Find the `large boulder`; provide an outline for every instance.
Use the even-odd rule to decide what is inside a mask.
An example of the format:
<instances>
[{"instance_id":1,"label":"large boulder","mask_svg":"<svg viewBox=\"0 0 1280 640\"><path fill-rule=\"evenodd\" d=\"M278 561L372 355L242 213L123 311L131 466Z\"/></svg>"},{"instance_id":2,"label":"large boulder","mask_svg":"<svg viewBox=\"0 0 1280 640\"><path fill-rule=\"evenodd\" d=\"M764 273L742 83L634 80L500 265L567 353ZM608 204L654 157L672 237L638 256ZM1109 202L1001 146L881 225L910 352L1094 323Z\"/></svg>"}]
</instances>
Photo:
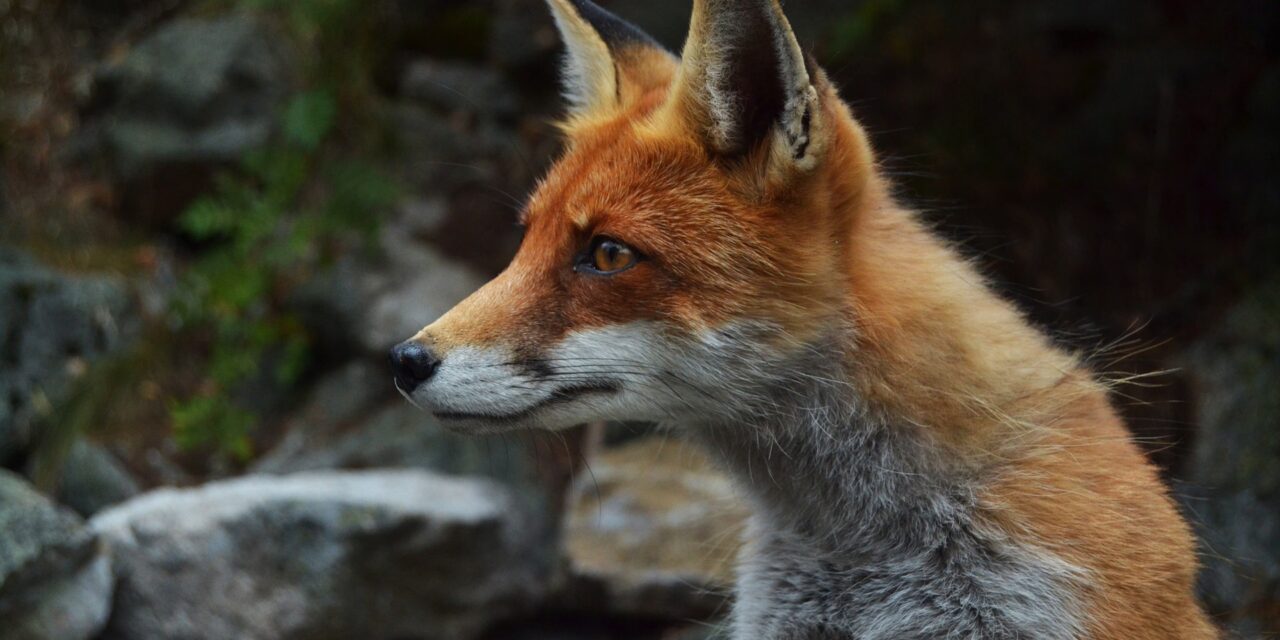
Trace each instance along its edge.
<instances>
[{"instance_id":1,"label":"large boulder","mask_svg":"<svg viewBox=\"0 0 1280 640\"><path fill-rule=\"evenodd\" d=\"M135 46L119 63L105 68L97 77L95 104L87 120L85 145L108 161L112 172L125 188L124 210L152 221L165 221L208 186L213 170L239 160L247 151L262 145L273 132L279 107L289 88L285 50L267 28L247 13L210 18L181 18L167 22Z\"/></svg>"},{"instance_id":2,"label":"large boulder","mask_svg":"<svg viewBox=\"0 0 1280 640\"><path fill-rule=\"evenodd\" d=\"M281 475L306 471L371 469L376 468L414 468L455 475L480 476L496 480L512 492L512 499L530 515L529 530L552 546L559 530L556 515L564 499L565 483L557 480L570 472L559 454L565 451L562 439L535 440L544 434L510 434L502 436L471 436L448 432L435 417L414 407L393 391L385 364L356 360L317 382L308 399L288 421L281 440L252 465L253 473Z\"/></svg>"},{"instance_id":3,"label":"large boulder","mask_svg":"<svg viewBox=\"0 0 1280 640\"><path fill-rule=\"evenodd\" d=\"M494 621L528 608L543 595L553 563L539 536L530 533L527 516L501 487L484 480L449 478L420 471L309 473L284 477L252 476L186 490L166 489L147 494L96 515L90 523L111 545L121 572L115 608L104 638L261 639L419 638L428 640L474 638Z\"/></svg>"},{"instance_id":4,"label":"large boulder","mask_svg":"<svg viewBox=\"0 0 1280 640\"><path fill-rule=\"evenodd\" d=\"M606 450L592 460L588 473L579 473L565 533L571 574L559 601L566 609L607 611L611 614L663 619L707 621L725 612L733 580L736 557L747 512L728 477L714 467L700 450L677 437L658 434Z\"/></svg>"},{"instance_id":5,"label":"large boulder","mask_svg":"<svg viewBox=\"0 0 1280 640\"><path fill-rule=\"evenodd\" d=\"M36 492L21 478L0 469L0 632L6 640L83 640L95 637L106 622L110 607L114 578L109 557L104 553L96 537L75 514L54 504Z\"/></svg>"},{"instance_id":6,"label":"large boulder","mask_svg":"<svg viewBox=\"0 0 1280 640\"><path fill-rule=\"evenodd\" d=\"M15 464L37 440L36 428L40 421L67 391L69 385L92 359L119 347L132 332L132 302L125 283L110 277L64 275L43 267L25 255L0 247L0 366L4 372L0 377L0 465Z\"/></svg>"},{"instance_id":7,"label":"large boulder","mask_svg":"<svg viewBox=\"0 0 1280 640\"><path fill-rule=\"evenodd\" d=\"M1259 637L1280 627L1280 391L1280 278L1275 278L1252 292L1225 317L1218 328L1191 348L1185 364L1196 382L1198 431L1183 486L1177 492L1185 501L1186 509L1205 547L1199 591L1207 604L1241 637Z\"/></svg>"}]
</instances>

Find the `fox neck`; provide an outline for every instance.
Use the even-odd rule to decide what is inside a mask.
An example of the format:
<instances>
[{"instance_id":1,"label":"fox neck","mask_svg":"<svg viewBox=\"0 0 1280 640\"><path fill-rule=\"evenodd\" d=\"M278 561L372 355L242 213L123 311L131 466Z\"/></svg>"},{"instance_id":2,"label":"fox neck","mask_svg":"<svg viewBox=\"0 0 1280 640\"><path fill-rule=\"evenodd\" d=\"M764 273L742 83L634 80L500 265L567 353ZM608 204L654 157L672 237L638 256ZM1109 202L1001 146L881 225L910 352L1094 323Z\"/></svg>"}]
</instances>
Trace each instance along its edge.
<instances>
[{"instance_id":1,"label":"fox neck","mask_svg":"<svg viewBox=\"0 0 1280 640\"><path fill-rule=\"evenodd\" d=\"M1001 463L1030 452L1058 409L1081 389L1094 390L1066 355L1054 351L1031 329L905 212L883 208L882 230L901 223L899 238L885 237L881 246L933 251L938 262L912 264L910 252L898 257L907 277L886 287L855 288L851 310L825 339L810 345L774 379L768 380L735 419L718 419L694 426L693 432L735 477L753 510L740 571L735 626L737 637L775 637L788 617L813 620L832 613L817 604L836 600L851 629L914 629L923 637L983 637L997 629L1017 635L1067 639L1081 635L1085 619L1077 595L1083 583L1080 570L1005 531L980 502L986 487L997 477ZM858 299L855 294L890 295L896 285L906 298Z\"/></svg>"},{"instance_id":2,"label":"fox neck","mask_svg":"<svg viewBox=\"0 0 1280 640\"><path fill-rule=\"evenodd\" d=\"M1015 541L988 518L979 503L983 480L981 470L959 462L920 425L899 421L856 394L850 377L840 377L840 366L821 368L816 361L805 384L776 389L759 403L754 423L720 422L701 425L694 432L738 481L753 509L739 571L734 626L737 638L786 637L780 630L797 620L814 620L837 611L850 629L919 629L919 637L984 637L998 628L1019 637L1079 638L1084 618L1076 597L1081 578L1077 568Z\"/></svg>"},{"instance_id":3,"label":"fox neck","mask_svg":"<svg viewBox=\"0 0 1280 640\"><path fill-rule=\"evenodd\" d=\"M976 510L974 497L993 466L1020 453L1010 447L1035 447L1036 434L1079 393L1098 393L1072 357L1052 347L1014 308L991 291L978 273L911 213L893 202L886 182L866 166L874 166L864 133L848 118L845 126L838 132L836 146L855 150L827 169L829 214L844 222L846 281L849 287L842 317L832 319L828 331L785 368L796 373L765 382L746 415L694 429L747 488L760 511L805 531L865 550L886 533L876 523L916 523L911 531L929 533L933 528L920 518L948 518Z\"/></svg>"},{"instance_id":4,"label":"fox neck","mask_svg":"<svg viewBox=\"0 0 1280 640\"><path fill-rule=\"evenodd\" d=\"M840 556L911 552L907 547L926 548L939 538L939 527L973 511L972 475L961 465L954 464L920 426L896 421L861 395L844 359L831 356L857 347L843 332L805 350L805 362L792 363L802 374L769 384L736 419L710 421L691 430L736 479L749 499L758 520L801 537L823 553Z\"/></svg>"}]
</instances>

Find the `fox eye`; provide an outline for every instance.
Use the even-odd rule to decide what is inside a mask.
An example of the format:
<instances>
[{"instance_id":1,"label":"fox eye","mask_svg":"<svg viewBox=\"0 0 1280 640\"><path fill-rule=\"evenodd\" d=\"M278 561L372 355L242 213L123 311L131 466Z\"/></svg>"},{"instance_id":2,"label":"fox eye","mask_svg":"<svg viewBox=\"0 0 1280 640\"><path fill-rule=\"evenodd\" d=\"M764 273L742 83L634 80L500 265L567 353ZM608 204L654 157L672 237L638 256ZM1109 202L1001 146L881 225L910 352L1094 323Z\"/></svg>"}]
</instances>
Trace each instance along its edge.
<instances>
[{"instance_id":1,"label":"fox eye","mask_svg":"<svg viewBox=\"0 0 1280 640\"><path fill-rule=\"evenodd\" d=\"M629 269L639 261L640 255L634 249L619 241L608 238L601 237L593 240L588 251L580 261L579 268L589 272L604 275L611 275Z\"/></svg>"}]
</instances>

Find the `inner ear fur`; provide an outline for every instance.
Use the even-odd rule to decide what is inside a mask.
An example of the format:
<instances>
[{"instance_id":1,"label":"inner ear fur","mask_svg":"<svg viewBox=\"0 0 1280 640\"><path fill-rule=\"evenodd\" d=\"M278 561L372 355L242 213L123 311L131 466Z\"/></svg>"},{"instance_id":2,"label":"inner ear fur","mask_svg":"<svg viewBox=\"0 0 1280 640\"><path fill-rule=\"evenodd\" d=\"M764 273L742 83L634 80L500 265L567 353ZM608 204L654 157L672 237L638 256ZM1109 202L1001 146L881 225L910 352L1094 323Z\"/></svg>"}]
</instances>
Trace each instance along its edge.
<instances>
[{"instance_id":1,"label":"inner ear fur","mask_svg":"<svg viewBox=\"0 0 1280 640\"><path fill-rule=\"evenodd\" d=\"M823 124L819 93L814 82L822 82L820 72L803 53L777 0L695 0L693 14L678 76L668 106L674 119L684 124L714 155L736 159L763 153L775 168L786 166L804 168L812 166L821 147L818 134Z\"/></svg>"},{"instance_id":2,"label":"inner ear fur","mask_svg":"<svg viewBox=\"0 0 1280 640\"><path fill-rule=\"evenodd\" d=\"M651 37L636 26L603 9L589 0L547 0L566 48L562 79L564 92L572 116L586 117L610 113L631 103L649 90L664 86L671 81L677 67L676 59Z\"/></svg>"}]
</instances>

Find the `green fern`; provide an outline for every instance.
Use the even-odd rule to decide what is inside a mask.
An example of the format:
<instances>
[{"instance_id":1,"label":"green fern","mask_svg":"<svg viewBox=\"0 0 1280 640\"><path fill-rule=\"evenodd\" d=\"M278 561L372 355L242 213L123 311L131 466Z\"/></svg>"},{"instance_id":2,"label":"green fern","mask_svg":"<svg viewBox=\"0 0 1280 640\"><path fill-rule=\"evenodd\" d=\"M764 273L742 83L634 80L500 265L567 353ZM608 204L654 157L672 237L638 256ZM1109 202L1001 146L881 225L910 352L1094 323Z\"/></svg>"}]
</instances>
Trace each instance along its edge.
<instances>
[{"instance_id":1,"label":"green fern","mask_svg":"<svg viewBox=\"0 0 1280 640\"><path fill-rule=\"evenodd\" d=\"M236 397L248 379L288 386L298 380L309 362L312 340L300 321L287 310L281 299L298 274L317 270L325 258L323 248L345 237L372 238L377 228L376 212L387 209L397 197L398 186L374 165L352 159L350 139L360 139L361 131L339 131L338 124L364 126L368 120L340 117L358 110L360 98L345 94L345 88L363 86L366 66L315 64L305 71L310 88L292 96L281 111L278 137L266 147L248 153L236 170L219 177L210 193L194 202L178 219L179 230L206 249L185 273L173 310L180 330L208 348L202 384L196 393L172 399L169 406L176 441L183 447L206 447L241 460L252 456L252 433L260 418ZM295 42L318 50L314 58L361 57L345 49L331 50L346 42L362 5L354 0L243 0L242 6L283 15ZM343 94L326 87L344 87Z\"/></svg>"}]
</instances>

